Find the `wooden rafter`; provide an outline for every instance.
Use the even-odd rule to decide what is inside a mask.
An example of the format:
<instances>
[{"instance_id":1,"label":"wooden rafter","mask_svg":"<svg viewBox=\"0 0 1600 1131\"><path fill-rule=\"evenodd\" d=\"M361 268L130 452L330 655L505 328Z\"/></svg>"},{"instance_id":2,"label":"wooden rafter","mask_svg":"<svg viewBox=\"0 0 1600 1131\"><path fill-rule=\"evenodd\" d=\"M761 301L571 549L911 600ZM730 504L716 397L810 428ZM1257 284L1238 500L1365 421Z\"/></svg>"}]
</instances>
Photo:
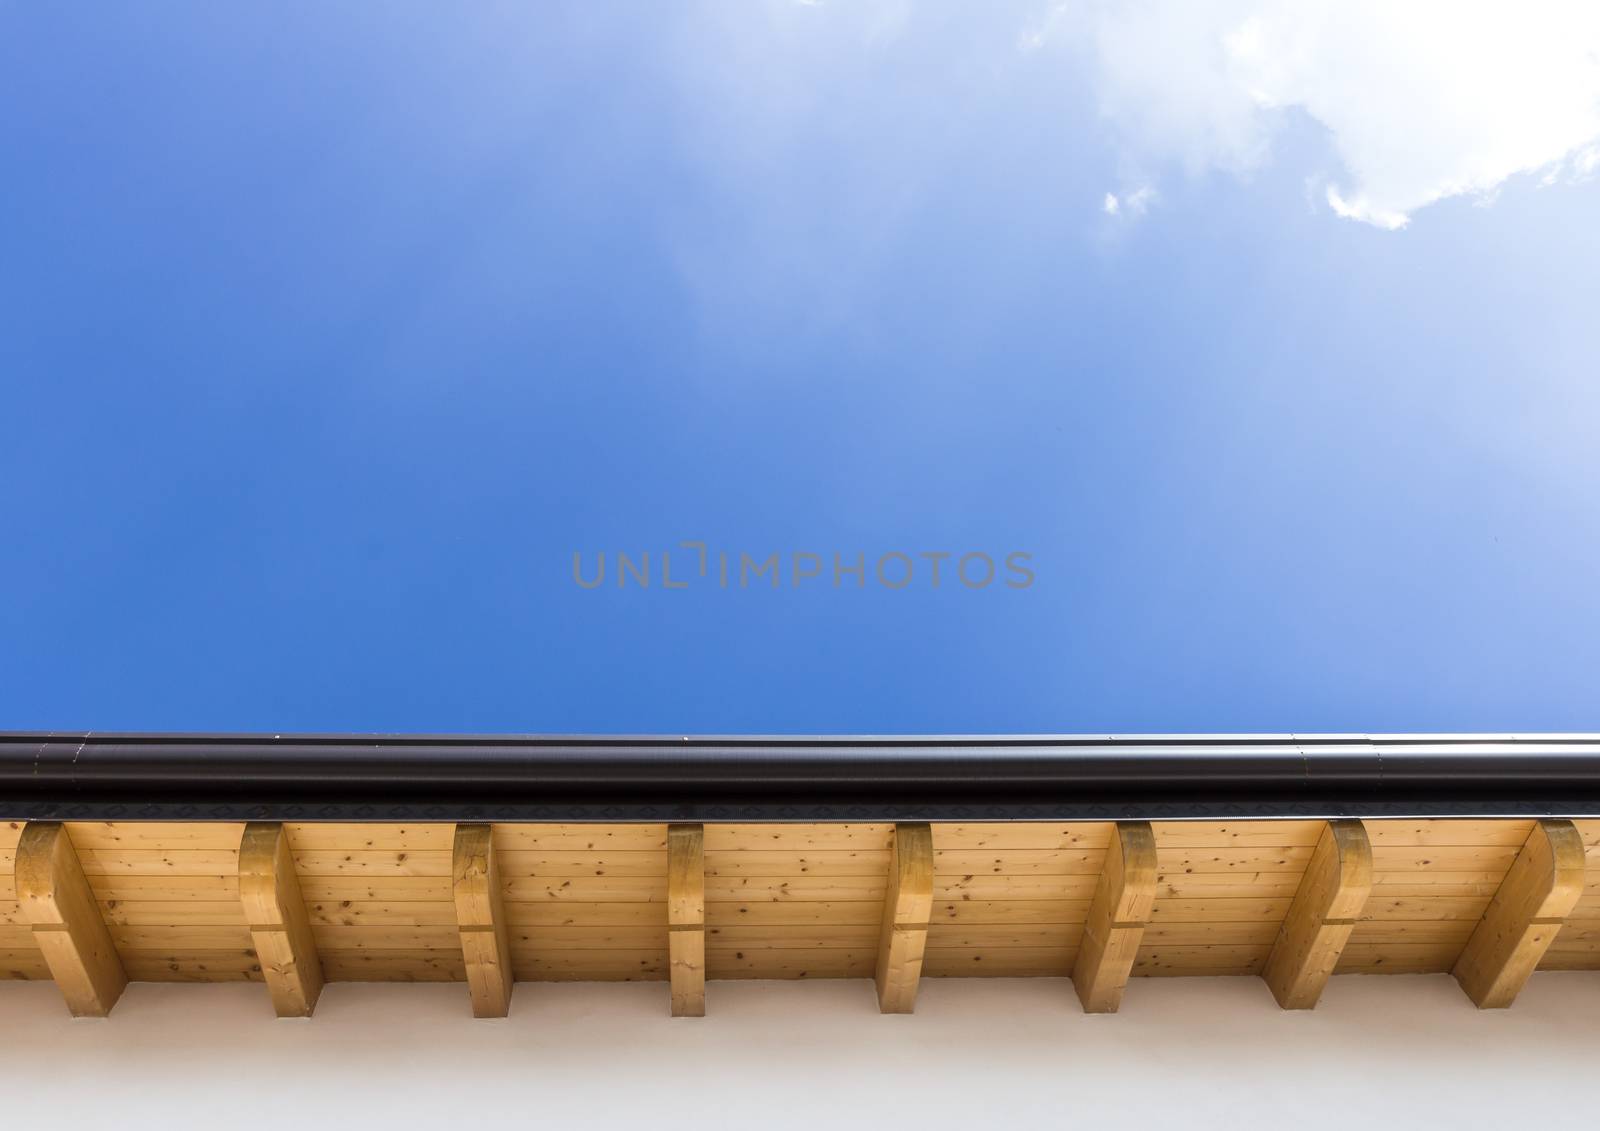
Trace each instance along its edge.
<instances>
[{"instance_id":1,"label":"wooden rafter","mask_svg":"<svg viewBox=\"0 0 1600 1131\"><path fill-rule=\"evenodd\" d=\"M1326 823L1276 940L1262 976L1279 1004L1284 1009L1311 1009L1317 1004L1374 886L1372 847L1364 826L1358 820L1339 820Z\"/></svg>"},{"instance_id":2,"label":"wooden rafter","mask_svg":"<svg viewBox=\"0 0 1600 1131\"><path fill-rule=\"evenodd\" d=\"M1549 819L1537 821L1452 971L1465 992L1481 1008L1509 1007L1559 932L1584 889L1585 854L1582 838L1570 820Z\"/></svg>"},{"instance_id":3,"label":"wooden rafter","mask_svg":"<svg viewBox=\"0 0 1600 1131\"><path fill-rule=\"evenodd\" d=\"M247 823L241 839L238 858L240 898L262 972L278 1017L310 1017L323 986L323 975L287 834L282 825L274 822Z\"/></svg>"},{"instance_id":4,"label":"wooden rafter","mask_svg":"<svg viewBox=\"0 0 1600 1131\"><path fill-rule=\"evenodd\" d=\"M1372 869L1370 899L1356 910L1366 855L1352 827L1304 818L1152 822L1159 857L1153 906L1139 911L1139 828L1107 821L947 822L922 831L885 822L705 824L700 845L693 829L652 822L514 822L466 831L458 870L455 822L303 822L255 827L219 820L68 822L62 827L0 820L0 977L58 978L87 1012L105 1012L120 980L201 982L263 976L296 1015L310 1008L318 981L476 980L474 1010L492 1014L513 987L497 923L504 923L517 976L540 980L675 979L679 1012L702 1009L705 978L874 978L882 974L884 1007L909 1009L919 977L1052 976L1075 973L1091 1008L1108 1008L1126 975L1264 977L1287 1007L1309 1006L1336 960L1338 973L1450 973L1488 1004L1503 1004L1530 969L1599 970L1600 903L1575 897L1581 837L1588 844L1590 891L1600 876L1600 820L1421 818L1365 819ZM932 887L932 923L913 896Z\"/></svg>"},{"instance_id":5,"label":"wooden rafter","mask_svg":"<svg viewBox=\"0 0 1600 1131\"><path fill-rule=\"evenodd\" d=\"M934 864L932 832L928 823L895 825L884 908L882 915L875 981L881 1013L912 1013L914 1008L921 975L932 908Z\"/></svg>"},{"instance_id":6,"label":"wooden rafter","mask_svg":"<svg viewBox=\"0 0 1600 1131\"><path fill-rule=\"evenodd\" d=\"M1118 1008L1153 907L1157 876L1157 857L1153 830L1148 822L1119 822L1109 843L1104 865L1086 921L1082 942L1072 974L1075 989L1086 1013L1115 1012Z\"/></svg>"},{"instance_id":7,"label":"wooden rafter","mask_svg":"<svg viewBox=\"0 0 1600 1131\"><path fill-rule=\"evenodd\" d=\"M705 1012L705 878L703 825L679 823L668 828L668 909L671 1012L673 1016L703 1016Z\"/></svg>"},{"instance_id":8,"label":"wooden rafter","mask_svg":"<svg viewBox=\"0 0 1600 1131\"><path fill-rule=\"evenodd\" d=\"M474 1016L481 1018L506 1017L509 1012L513 982L508 935L499 870L492 838L492 827L487 824L458 824L454 831L452 861L452 887L464 963Z\"/></svg>"},{"instance_id":9,"label":"wooden rafter","mask_svg":"<svg viewBox=\"0 0 1600 1131\"><path fill-rule=\"evenodd\" d=\"M64 826L57 822L29 822L23 829L16 848L15 877L18 901L32 928L33 936L74 1017L105 1017L121 996L128 979L77 854Z\"/></svg>"}]
</instances>

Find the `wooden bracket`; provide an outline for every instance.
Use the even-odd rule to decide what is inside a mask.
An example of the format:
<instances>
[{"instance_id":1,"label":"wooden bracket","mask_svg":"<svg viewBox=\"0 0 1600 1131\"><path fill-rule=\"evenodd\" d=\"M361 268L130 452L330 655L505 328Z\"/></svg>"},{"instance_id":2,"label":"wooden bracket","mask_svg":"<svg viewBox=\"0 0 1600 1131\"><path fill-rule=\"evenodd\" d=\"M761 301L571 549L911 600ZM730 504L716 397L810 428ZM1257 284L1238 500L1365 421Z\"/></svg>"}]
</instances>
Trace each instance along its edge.
<instances>
[{"instance_id":1,"label":"wooden bracket","mask_svg":"<svg viewBox=\"0 0 1600 1131\"><path fill-rule=\"evenodd\" d=\"M285 829L277 822L254 822L246 825L241 839L238 862L240 899L272 1003L279 1017L310 1017L325 982Z\"/></svg>"},{"instance_id":2,"label":"wooden bracket","mask_svg":"<svg viewBox=\"0 0 1600 1131\"><path fill-rule=\"evenodd\" d=\"M1582 894L1585 880L1585 853L1581 835L1569 819L1538 820L1452 970L1463 989L1479 1008L1504 1008L1510 1006L1564 924L1566 918Z\"/></svg>"},{"instance_id":3,"label":"wooden bracket","mask_svg":"<svg viewBox=\"0 0 1600 1131\"><path fill-rule=\"evenodd\" d=\"M458 928L474 1017L495 1018L508 1016L514 980L499 872L489 824L457 824L453 841L452 881Z\"/></svg>"},{"instance_id":4,"label":"wooden bracket","mask_svg":"<svg viewBox=\"0 0 1600 1131\"><path fill-rule=\"evenodd\" d=\"M1153 907L1157 878L1157 856L1152 826L1147 822L1119 822L1111 839L1097 888L1089 911L1082 942L1072 974L1075 989L1086 1013L1115 1012L1118 1008Z\"/></svg>"},{"instance_id":5,"label":"wooden bracket","mask_svg":"<svg viewBox=\"0 0 1600 1131\"><path fill-rule=\"evenodd\" d=\"M877 961L876 986L881 1013L913 1013L920 980L933 901L934 856L930 824L925 823L895 825Z\"/></svg>"},{"instance_id":6,"label":"wooden bracket","mask_svg":"<svg viewBox=\"0 0 1600 1131\"><path fill-rule=\"evenodd\" d=\"M60 822L29 822L24 826L16 848L15 877L18 901L32 928L33 937L72 1014L78 1017L106 1017L126 987L127 975L68 834Z\"/></svg>"},{"instance_id":7,"label":"wooden bracket","mask_svg":"<svg viewBox=\"0 0 1600 1131\"><path fill-rule=\"evenodd\" d=\"M668 827L668 919L672 1017L698 1017L705 1015L705 879L703 826L698 824L675 824Z\"/></svg>"},{"instance_id":8,"label":"wooden bracket","mask_svg":"<svg viewBox=\"0 0 1600 1131\"><path fill-rule=\"evenodd\" d=\"M1358 820L1327 821L1280 930L1262 975L1279 1005L1285 1009L1314 1009L1366 904L1373 885L1373 855L1365 826Z\"/></svg>"}]
</instances>

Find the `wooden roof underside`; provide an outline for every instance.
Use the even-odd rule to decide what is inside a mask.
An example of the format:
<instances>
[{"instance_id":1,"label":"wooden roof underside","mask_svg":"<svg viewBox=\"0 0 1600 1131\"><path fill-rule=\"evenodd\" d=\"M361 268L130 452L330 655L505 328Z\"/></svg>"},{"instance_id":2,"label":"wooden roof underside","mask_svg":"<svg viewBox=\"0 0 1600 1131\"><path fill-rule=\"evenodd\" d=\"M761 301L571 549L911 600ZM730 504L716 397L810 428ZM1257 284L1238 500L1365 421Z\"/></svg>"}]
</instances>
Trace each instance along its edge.
<instances>
[{"instance_id":1,"label":"wooden roof underside","mask_svg":"<svg viewBox=\"0 0 1600 1131\"><path fill-rule=\"evenodd\" d=\"M627 824L0 823L0 977L56 980L75 1014L105 1014L129 981L263 981L279 1014L311 1013L324 981L461 981L478 1016L503 1015L517 980L656 980L669 982L672 1012L691 1016L706 1009L705 979L874 978L882 1009L909 1013L921 976L1070 976L1085 1009L1114 1011L1131 976L1262 976L1285 1008L1314 1006L1329 974L1453 972L1480 1006L1507 1006L1533 969L1600 969L1600 820L1408 820L1337 821L700 825Z\"/></svg>"}]
</instances>

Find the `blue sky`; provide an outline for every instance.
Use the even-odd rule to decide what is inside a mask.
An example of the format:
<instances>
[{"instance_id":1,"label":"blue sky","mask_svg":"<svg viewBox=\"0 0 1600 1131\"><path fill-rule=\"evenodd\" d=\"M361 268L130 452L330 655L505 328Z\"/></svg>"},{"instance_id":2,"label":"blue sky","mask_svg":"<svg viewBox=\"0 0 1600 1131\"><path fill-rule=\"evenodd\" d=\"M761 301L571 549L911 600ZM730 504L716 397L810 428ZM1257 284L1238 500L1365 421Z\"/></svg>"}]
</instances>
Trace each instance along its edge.
<instances>
[{"instance_id":1,"label":"blue sky","mask_svg":"<svg viewBox=\"0 0 1600 1131\"><path fill-rule=\"evenodd\" d=\"M465 13L312 5L246 8L180 4L93 10L0 4L0 576L0 727L73 729L769 732L1600 730L1599 198L1585 116L1515 105L1489 138L1482 109L1419 95L1374 118L1324 79L1348 70L1334 46L1274 54L1278 26L1239 15L1151 42L1094 8L774 4L476 7ZM578 588L571 556L670 551L693 539L736 554L1031 553L1031 587L846 586ZM1527 150L1529 114L1570 127Z\"/></svg>"}]
</instances>

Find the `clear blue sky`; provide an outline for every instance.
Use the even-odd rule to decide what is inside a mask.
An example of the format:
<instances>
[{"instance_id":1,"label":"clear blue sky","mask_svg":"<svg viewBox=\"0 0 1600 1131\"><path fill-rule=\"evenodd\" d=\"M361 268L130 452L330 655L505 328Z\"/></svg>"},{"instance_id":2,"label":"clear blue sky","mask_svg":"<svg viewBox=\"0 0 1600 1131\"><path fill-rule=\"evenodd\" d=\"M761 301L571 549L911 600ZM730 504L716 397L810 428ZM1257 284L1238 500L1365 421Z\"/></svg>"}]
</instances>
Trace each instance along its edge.
<instances>
[{"instance_id":1,"label":"clear blue sky","mask_svg":"<svg viewBox=\"0 0 1600 1131\"><path fill-rule=\"evenodd\" d=\"M1039 6L847 20L825 7L533 5L429 15L422 8L174 5L0 6L0 727L75 729L768 732L1600 730L1600 184L1525 176L1416 209L1400 231L1335 215L1318 186L1351 175L1328 126L1290 109L1248 167L1140 149L1124 137L1081 53L1018 48ZM671 550L687 538L738 553L1030 552L1032 587L851 587L579 589L571 555Z\"/></svg>"}]
</instances>

